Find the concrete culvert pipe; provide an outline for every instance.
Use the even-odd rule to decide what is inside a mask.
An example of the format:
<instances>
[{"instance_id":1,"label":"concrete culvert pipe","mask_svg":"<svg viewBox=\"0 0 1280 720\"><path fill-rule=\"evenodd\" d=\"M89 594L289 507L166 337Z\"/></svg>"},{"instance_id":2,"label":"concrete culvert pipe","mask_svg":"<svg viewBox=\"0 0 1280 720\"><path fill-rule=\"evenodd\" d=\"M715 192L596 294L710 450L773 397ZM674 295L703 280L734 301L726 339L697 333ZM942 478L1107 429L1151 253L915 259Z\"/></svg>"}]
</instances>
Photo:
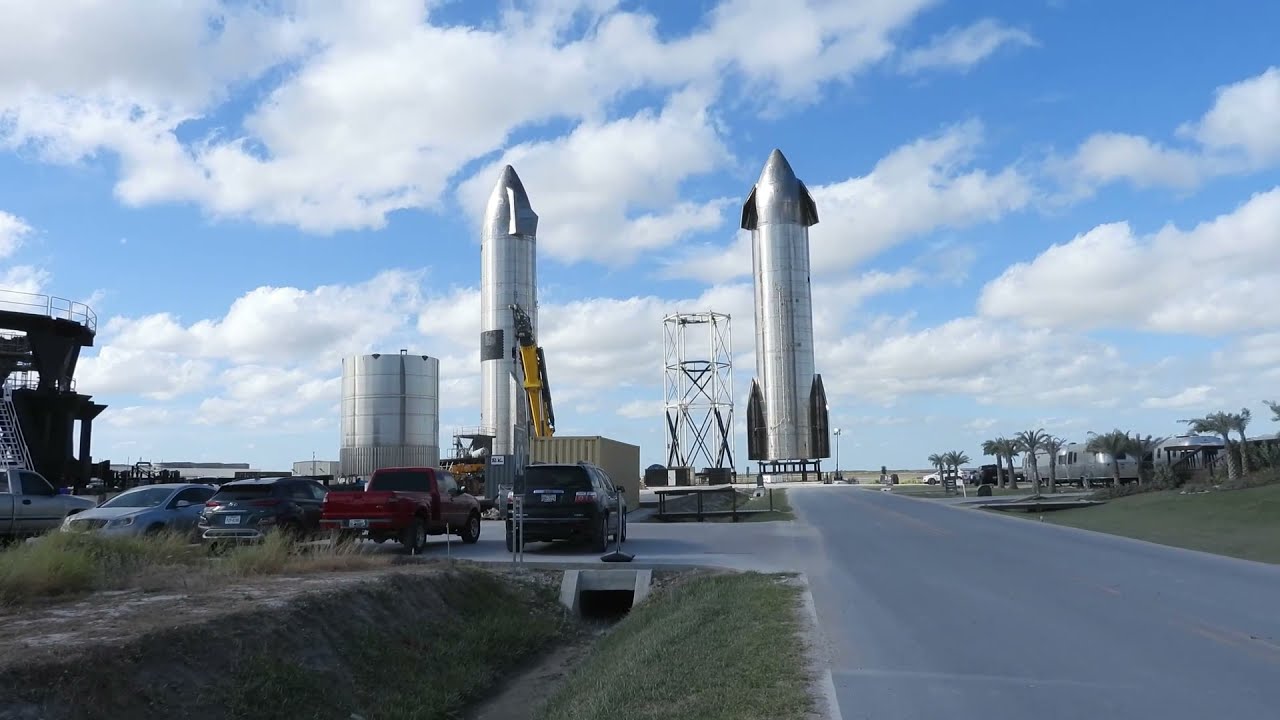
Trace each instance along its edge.
<instances>
[{"instance_id":1,"label":"concrete culvert pipe","mask_svg":"<svg viewBox=\"0 0 1280 720\"><path fill-rule=\"evenodd\" d=\"M627 614L631 608L643 601L649 594L652 581L652 571L648 569L624 570L611 570L567 570L563 576L561 590L561 603L576 615L585 619L616 620Z\"/></svg>"}]
</instances>

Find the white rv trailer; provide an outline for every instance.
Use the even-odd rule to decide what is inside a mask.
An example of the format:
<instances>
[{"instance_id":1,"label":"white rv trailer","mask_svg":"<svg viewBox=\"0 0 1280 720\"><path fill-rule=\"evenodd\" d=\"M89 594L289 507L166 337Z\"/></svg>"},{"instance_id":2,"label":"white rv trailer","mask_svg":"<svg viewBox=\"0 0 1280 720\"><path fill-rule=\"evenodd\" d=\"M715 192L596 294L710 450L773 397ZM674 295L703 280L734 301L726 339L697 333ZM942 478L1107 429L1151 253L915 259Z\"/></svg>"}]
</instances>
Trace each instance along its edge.
<instances>
[{"instance_id":1,"label":"white rv trailer","mask_svg":"<svg viewBox=\"0 0 1280 720\"><path fill-rule=\"evenodd\" d=\"M1056 477L1058 483L1075 484L1081 487L1112 484L1114 480L1111 454L1097 452L1088 452L1086 443L1066 443L1058 453L1056 463ZM1140 461L1132 456L1122 455L1119 459L1119 473L1121 483L1137 481L1139 477ZM1042 483L1047 483L1050 476L1049 453L1037 451L1035 461ZM1024 457L1024 465L1030 478L1030 460Z\"/></svg>"}]
</instances>

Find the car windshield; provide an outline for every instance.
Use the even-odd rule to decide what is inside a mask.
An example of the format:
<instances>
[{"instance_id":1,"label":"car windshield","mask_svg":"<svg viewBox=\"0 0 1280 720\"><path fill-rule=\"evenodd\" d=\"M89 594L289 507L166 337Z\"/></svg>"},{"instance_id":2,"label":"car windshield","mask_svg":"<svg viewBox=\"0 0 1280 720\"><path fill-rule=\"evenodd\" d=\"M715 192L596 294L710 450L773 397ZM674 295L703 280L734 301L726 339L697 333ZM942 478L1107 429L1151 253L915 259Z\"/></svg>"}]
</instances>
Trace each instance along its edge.
<instances>
[{"instance_id":1,"label":"car windshield","mask_svg":"<svg viewBox=\"0 0 1280 720\"><path fill-rule=\"evenodd\" d=\"M426 472L416 471L392 471L376 473L369 483L366 489L370 491L387 492L395 491L404 492L430 492L429 476Z\"/></svg>"},{"instance_id":2,"label":"car windshield","mask_svg":"<svg viewBox=\"0 0 1280 720\"><path fill-rule=\"evenodd\" d=\"M591 490L591 482L585 470L580 467L531 466L526 469L525 476L526 488L530 491L537 489Z\"/></svg>"},{"instance_id":3,"label":"car windshield","mask_svg":"<svg viewBox=\"0 0 1280 720\"><path fill-rule=\"evenodd\" d=\"M211 500L224 501L233 501L267 497L272 495L275 486L270 484L250 484L237 486L223 486L214 496Z\"/></svg>"},{"instance_id":4,"label":"car windshield","mask_svg":"<svg viewBox=\"0 0 1280 720\"><path fill-rule=\"evenodd\" d=\"M106 508L139 508L156 507L165 502L173 492L173 488L141 488L125 492L105 502L101 507Z\"/></svg>"}]
</instances>

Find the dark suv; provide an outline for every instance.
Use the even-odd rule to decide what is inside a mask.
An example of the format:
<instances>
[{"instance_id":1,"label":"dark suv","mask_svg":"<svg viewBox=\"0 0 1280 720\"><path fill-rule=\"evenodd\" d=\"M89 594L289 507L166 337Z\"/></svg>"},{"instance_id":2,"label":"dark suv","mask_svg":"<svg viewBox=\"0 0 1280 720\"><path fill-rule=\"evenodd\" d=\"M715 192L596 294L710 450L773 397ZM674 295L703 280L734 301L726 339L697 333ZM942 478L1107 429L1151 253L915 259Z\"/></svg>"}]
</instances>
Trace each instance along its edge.
<instances>
[{"instance_id":1,"label":"dark suv","mask_svg":"<svg viewBox=\"0 0 1280 720\"><path fill-rule=\"evenodd\" d=\"M233 481L223 484L208 502L197 524L202 538L206 542L259 540L270 529L280 529L301 537L318 531L322 503L328 489L312 479L287 477L271 477Z\"/></svg>"},{"instance_id":2,"label":"dark suv","mask_svg":"<svg viewBox=\"0 0 1280 720\"><path fill-rule=\"evenodd\" d=\"M626 538L626 517L627 508L622 489L615 486L602 468L586 463L571 464L534 464L525 468L523 482L523 501L524 511L523 534L525 542L549 541L563 539L588 540L597 552L607 551L609 540L616 537L622 543ZM506 544L509 551L514 549L513 494L509 494L506 527Z\"/></svg>"}]
</instances>

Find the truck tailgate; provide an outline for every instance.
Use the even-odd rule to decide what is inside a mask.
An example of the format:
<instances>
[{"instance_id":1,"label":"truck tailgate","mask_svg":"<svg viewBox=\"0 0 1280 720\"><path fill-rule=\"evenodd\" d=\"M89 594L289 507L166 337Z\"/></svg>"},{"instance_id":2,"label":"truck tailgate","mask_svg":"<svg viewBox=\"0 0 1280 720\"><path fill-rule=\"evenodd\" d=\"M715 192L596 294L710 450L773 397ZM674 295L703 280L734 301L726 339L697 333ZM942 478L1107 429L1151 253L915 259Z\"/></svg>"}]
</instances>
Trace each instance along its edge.
<instances>
[{"instance_id":1,"label":"truck tailgate","mask_svg":"<svg viewBox=\"0 0 1280 720\"><path fill-rule=\"evenodd\" d=\"M388 503L395 498L396 492L358 492L331 492L326 495L322 505L322 519L375 518L390 519L394 512L393 507L388 507Z\"/></svg>"}]
</instances>

